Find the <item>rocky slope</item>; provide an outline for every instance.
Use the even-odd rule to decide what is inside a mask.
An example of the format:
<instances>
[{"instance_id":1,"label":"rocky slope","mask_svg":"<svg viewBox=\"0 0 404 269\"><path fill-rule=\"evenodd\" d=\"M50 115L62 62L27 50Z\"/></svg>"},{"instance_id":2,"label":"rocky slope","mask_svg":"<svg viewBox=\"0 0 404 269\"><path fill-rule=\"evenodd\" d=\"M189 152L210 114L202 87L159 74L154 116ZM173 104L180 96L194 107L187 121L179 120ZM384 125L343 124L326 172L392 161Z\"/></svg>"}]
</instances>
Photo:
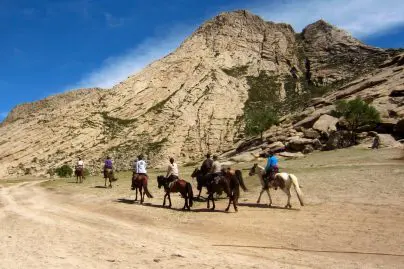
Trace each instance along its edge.
<instances>
[{"instance_id":1,"label":"rocky slope","mask_svg":"<svg viewBox=\"0 0 404 269\"><path fill-rule=\"evenodd\" d=\"M386 93L384 85L391 86L391 81L402 82L403 71L392 65L379 70L379 65L397 55L397 51L384 50L367 46L342 31L322 21L309 25L301 34L296 34L290 25L267 22L245 10L221 14L201 26L172 53L148 66L111 89L84 89L50 97L38 102L17 106L0 126L0 178L26 174L38 175L65 163L72 164L79 155L85 159L88 167L99 172L103 158L108 154L112 156L118 169L128 169L132 158L141 152L146 154L153 165L163 164L168 156L174 156L182 163L197 162L206 151L219 153L228 152L245 139L243 132L243 116L248 102L260 95L265 98L253 104L258 106L265 102L272 102L285 115L296 115L300 112L307 116L309 100L340 88L337 92L331 94L317 105L328 104L344 91L348 93L341 99L358 93L352 88L361 83L361 77L375 71L386 80L375 85ZM373 99L383 113L389 114L388 118L402 118L400 101L393 107L399 111L390 115L391 100L385 95ZM340 87L348 83L352 86Z\"/></svg>"}]
</instances>

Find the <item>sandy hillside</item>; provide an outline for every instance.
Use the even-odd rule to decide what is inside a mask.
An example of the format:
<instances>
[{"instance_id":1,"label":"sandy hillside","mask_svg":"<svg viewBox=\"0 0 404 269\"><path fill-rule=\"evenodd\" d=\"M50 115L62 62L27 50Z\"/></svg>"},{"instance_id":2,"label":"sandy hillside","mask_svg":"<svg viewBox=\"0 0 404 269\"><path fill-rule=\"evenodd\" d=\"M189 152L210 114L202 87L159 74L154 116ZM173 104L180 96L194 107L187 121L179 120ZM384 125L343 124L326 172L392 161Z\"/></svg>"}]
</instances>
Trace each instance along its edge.
<instances>
[{"instance_id":1,"label":"sandy hillside","mask_svg":"<svg viewBox=\"0 0 404 269\"><path fill-rule=\"evenodd\" d=\"M144 206L133 202L133 197L129 189L129 174L121 174L119 180L112 189L104 189L102 179L94 177L87 179L84 184L78 185L71 179L45 182L25 180L0 181L0 268L192 268L301 268L402 268L404 261L404 161L396 159L402 154L397 150L385 150L349 149L332 152L315 153L301 160L281 161L282 170L296 173L303 188L307 205L301 208L294 193L292 197L292 210L283 209L287 197L280 191L272 191L275 207L269 208L264 204L256 205L259 188L257 178L244 175L249 192L241 195L239 213L224 213L225 199L217 203L217 212L211 212L205 209L206 203L197 202L192 213L176 210L182 206L182 199L177 195L173 195L173 210L161 208L163 192L156 188L155 177L158 171L151 172L150 188L156 198L146 200ZM192 168L182 168L183 173L187 178ZM261 203L267 203L268 198L264 195ZM238 168L246 168L252 164L246 164Z\"/></svg>"}]
</instances>

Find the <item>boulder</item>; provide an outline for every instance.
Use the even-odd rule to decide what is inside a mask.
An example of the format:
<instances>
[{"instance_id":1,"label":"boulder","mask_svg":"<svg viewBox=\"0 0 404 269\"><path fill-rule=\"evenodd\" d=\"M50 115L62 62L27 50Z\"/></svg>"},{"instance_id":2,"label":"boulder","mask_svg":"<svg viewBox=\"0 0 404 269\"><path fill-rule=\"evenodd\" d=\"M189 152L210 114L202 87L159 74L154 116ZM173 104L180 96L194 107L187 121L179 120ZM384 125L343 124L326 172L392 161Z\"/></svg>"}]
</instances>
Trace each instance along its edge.
<instances>
[{"instance_id":1,"label":"boulder","mask_svg":"<svg viewBox=\"0 0 404 269\"><path fill-rule=\"evenodd\" d=\"M312 142L312 146L313 146L315 150L321 150L323 148L323 144L321 143L319 139L314 139Z\"/></svg>"},{"instance_id":2,"label":"boulder","mask_svg":"<svg viewBox=\"0 0 404 269\"><path fill-rule=\"evenodd\" d=\"M224 167L225 168L230 167L235 164L235 162L229 161L222 161L224 162L220 162L223 168Z\"/></svg>"},{"instance_id":3,"label":"boulder","mask_svg":"<svg viewBox=\"0 0 404 269\"><path fill-rule=\"evenodd\" d=\"M250 162L255 160L256 158L252 153L248 152L244 153L231 157L229 160L233 162Z\"/></svg>"},{"instance_id":4,"label":"boulder","mask_svg":"<svg viewBox=\"0 0 404 269\"><path fill-rule=\"evenodd\" d=\"M316 121L321 115L322 114L315 114L311 115L307 117L306 117L295 124L294 123L294 127L295 129L299 127L310 128L311 128Z\"/></svg>"},{"instance_id":5,"label":"boulder","mask_svg":"<svg viewBox=\"0 0 404 269\"><path fill-rule=\"evenodd\" d=\"M311 144L309 145L313 144L313 140L312 139L302 138L292 138L287 144L286 146L288 150L293 151L302 151L305 147L306 145Z\"/></svg>"},{"instance_id":6,"label":"boulder","mask_svg":"<svg viewBox=\"0 0 404 269\"><path fill-rule=\"evenodd\" d=\"M263 143L262 139L258 138L256 138L242 142L237 148L236 151L237 153L246 151L247 150L253 147L258 146Z\"/></svg>"},{"instance_id":7,"label":"boulder","mask_svg":"<svg viewBox=\"0 0 404 269\"><path fill-rule=\"evenodd\" d=\"M279 153L278 155L284 157L288 159L292 159L305 157L305 155L300 152L293 153L289 152L281 152L283 153Z\"/></svg>"},{"instance_id":8,"label":"boulder","mask_svg":"<svg viewBox=\"0 0 404 269\"><path fill-rule=\"evenodd\" d=\"M272 143L266 147L265 148L266 150L270 150L274 151L285 148L285 146L282 142L278 141L273 143Z\"/></svg>"},{"instance_id":9,"label":"boulder","mask_svg":"<svg viewBox=\"0 0 404 269\"><path fill-rule=\"evenodd\" d=\"M380 142L380 148L402 148L403 146L400 142L396 141L391 135L387 134L379 134Z\"/></svg>"},{"instance_id":10,"label":"boulder","mask_svg":"<svg viewBox=\"0 0 404 269\"><path fill-rule=\"evenodd\" d=\"M302 154L308 154L313 152L314 151L314 147L312 145L308 144L309 145L305 145L305 146L302 152L304 153Z\"/></svg>"},{"instance_id":11,"label":"boulder","mask_svg":"<svg viewBox=\"0 0 404 269\"><path fill-rule=\"evenodd\" d=\"M337 130L336 126L339 120L336 118L329 115L324 114L314 123L313 128L315 130L326 133L329 133Z\"/></svg>"},{"instance_id":12,"label":"boulder","mask_svg":"<svg viewBox=\"0 0 404 269\"><path fill-rule=\"evenodd\" d=\"M303 131L303 137L311 139L316 139L320 137L320 133L315 130L311 128L309 129L305 129L301 130Z\"/></svg>"},{"instance_id":13,"label":"boulder","mask_svg":"<svg viewBox=\"0 0 404 269\"><path fill-rule=\"evenodd\" d=\"M341 148L345 148L353 145L351 133L347 131L343 130L342 131L338 131L331 133L327 142L324 148L326 150L333 150Z\"/></svg>"}]
</instances>

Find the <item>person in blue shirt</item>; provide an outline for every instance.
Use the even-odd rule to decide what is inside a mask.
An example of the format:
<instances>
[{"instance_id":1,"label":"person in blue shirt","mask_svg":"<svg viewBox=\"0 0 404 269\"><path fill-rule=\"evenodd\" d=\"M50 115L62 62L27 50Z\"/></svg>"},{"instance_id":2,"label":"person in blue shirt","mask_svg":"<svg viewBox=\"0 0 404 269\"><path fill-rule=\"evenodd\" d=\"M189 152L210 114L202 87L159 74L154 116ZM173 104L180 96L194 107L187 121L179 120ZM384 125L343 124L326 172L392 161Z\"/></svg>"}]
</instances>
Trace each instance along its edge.
<instances>
[{"instance_id":1,"label":"person in blue shirt","mask_svg":"<svg viewBox=\"0 0 404 269\"><path fill-rule=\"evenodd\" d=\"M278 164L278 160L272 151L270 151L269 154L269 156L267 160L267 164L265 168L266 173L264 177L264 179L268 179L268 182L273 180L275 175L275 174L279 172Z\"/></svg>"}]
</instances>

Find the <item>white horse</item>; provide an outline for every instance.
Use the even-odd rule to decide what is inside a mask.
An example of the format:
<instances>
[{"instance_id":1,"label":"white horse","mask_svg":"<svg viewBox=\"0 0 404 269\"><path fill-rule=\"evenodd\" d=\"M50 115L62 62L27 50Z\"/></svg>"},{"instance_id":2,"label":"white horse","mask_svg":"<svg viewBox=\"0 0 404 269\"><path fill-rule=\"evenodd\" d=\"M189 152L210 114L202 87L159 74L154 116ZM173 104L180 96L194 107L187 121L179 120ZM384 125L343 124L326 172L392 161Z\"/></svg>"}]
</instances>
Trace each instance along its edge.
<instances>
[{"instance_id":1,"label":"white horse","mask_svg":"<svg viewBox=\"0 0 404 269\"><path fill-rule=\"evenodd\" d=\"M262 187L262 189L258 198L257 202L259 205L262 194L265 190L268 194L269 200L269 206L273 205L269 189L270 188L280 187L284 191L288 197L288 201L284 208L290 208L292 207L290 203L291 195L290 189L292 185L294 186L297 196L300 202L301 206L304 206L303 198L303 194L301 190L296 176L292 174L284 173L276 173L273 180L269 183L265 184L263 177L265 173L265 169L257 164L253 164L255 165L250 169L249 175L251 176L255 174L259 177ZM274 183L276 184L274 187Z\"/></svg>"}]
</instances>

